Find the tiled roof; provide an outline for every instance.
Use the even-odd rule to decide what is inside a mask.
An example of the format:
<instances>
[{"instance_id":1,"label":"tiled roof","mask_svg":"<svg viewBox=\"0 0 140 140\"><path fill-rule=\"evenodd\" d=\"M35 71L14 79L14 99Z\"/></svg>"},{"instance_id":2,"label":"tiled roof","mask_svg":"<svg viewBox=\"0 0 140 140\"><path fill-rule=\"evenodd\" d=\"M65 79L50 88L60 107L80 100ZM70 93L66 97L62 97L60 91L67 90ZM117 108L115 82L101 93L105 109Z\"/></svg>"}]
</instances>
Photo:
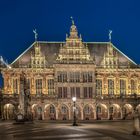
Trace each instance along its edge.
<instances>
[{"instance_id":1,"label":"tiled roof","mask_svg":"<svg viewBox=\"0 0 140 140\"><path fill-rule=\"evenodd\" d=\"M40 45L42 54L45 55L47 62L47 66L52 66L55 61L57 57L59 52L60 44L62 44L65 42L48 42L38 41L39 45ZM86 43L88 48L91 55L91 57L95 58L95 64L98 66L100 66L103 59L104 55L107 50L107 46L109 45L109 42L83 42ZM21 54L18 58L14 60L11 64L12 67L19 67L19 65L27 67L31 67L30 66L31 53L34 51L35 41L30 47ZM114 49L118 52L119 66L127 66L129 62L130 67L135 67L138 65L134 62L120 51L112 44L111 44Z\"/></svg>"}]
</instances>

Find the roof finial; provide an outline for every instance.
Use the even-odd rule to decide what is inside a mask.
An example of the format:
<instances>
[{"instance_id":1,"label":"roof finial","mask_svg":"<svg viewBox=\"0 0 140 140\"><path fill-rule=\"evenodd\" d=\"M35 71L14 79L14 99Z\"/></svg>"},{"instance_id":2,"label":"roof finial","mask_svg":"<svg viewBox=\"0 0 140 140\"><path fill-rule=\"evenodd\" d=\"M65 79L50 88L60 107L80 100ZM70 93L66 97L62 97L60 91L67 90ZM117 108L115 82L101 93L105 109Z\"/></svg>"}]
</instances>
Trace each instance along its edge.
<instances>
[{"instance_id":1,"label":"roof finial","mask_svg":"<svg viewBox=\"0 0 140 140\"><path fill-rule=\"evenodd\" d=\"M37 41L38 34L36 29L34 29L33 32L35 37L35 41Z\"/></svg>"},{"instance_id":2,"label":"roof finial","mask_svg":"<svg viewBox=\"0 0 140 140\"><path fill-rule=\"evenodd\" d=\"M74 25L74 20L72 16L70 17L72 21L72 25Z\"/></svg>"},{"instance_id":3,"label":"roof finial","mask_svg":"<svg viewBox=\"0 0 140 140\"><path fill-rule=\"evenodd\" d=\"M112 31L113 30L109 30L109 40L111 43L112 35L111 37Z\"/></svg>"}]
</instances>

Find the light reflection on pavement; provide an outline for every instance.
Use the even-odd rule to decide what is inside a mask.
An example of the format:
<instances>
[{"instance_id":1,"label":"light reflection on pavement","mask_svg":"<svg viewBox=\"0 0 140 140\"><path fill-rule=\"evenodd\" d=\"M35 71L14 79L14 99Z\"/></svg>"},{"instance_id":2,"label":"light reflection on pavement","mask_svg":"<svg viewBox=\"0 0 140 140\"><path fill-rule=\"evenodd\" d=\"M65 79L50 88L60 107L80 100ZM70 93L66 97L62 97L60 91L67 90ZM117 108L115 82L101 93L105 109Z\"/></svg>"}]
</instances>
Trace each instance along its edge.
<instances>
[{"instance_id":1,"label":"light reflection on pavement","mask_svg":"<svg viewBox=\"0 0 140 140\"><path fill-rule=\"evenodd\" d=\"M129 140L136 139L134 140L140 139L140 136L133 136L132 134L133 126L133 122L131 121L110 122L109 121L101 122L97 122L85 123L81 123L77 126L75 127L70 124L72 123L55 123L39 122L35 122L32 124L21 124L15 125L14 126L12 122L0 122L0 140L43 140L47 139L54 140L65 140L63 139L70 140Z\"/></svg>"}]
</instances>

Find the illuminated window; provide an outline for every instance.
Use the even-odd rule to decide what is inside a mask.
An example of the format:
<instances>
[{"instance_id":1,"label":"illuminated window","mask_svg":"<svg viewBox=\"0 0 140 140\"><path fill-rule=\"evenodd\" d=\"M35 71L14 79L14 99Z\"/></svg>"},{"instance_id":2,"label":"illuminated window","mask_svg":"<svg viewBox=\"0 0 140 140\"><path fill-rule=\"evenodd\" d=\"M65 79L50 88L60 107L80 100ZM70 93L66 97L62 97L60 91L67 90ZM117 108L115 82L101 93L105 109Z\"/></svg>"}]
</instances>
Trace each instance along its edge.
<instances>
[{"instance_id":1,"label":"illuminated window","mask_svg":"<svg viewBox=\"0 0 140 140\"><path fill-rule=\"evenodd\" d=\"M62 92L62 87L58 87L58 97L61 98L63 97Z\"/></svg>"},{"instance_id":2,"label":"illuminated window","mask_svg":"<svg viewBox=\"0 0 140 140\"><path fill-rule=\"evenodd\" d=\"M75 82L74 75L74 73L72 72L70 72L70 76L69 79L70 77L70 82Z\"/></svg>"},{"instance_id":3,"label":"illuminated window","mask_svg":"<svg viewBox=\"0 0 140 140\"><path fill-rule=\"evenodd\" d=\"M80 73L79 72L75 72L75 82L80 82Z\"/></svg>"},{"instance_id":4,"label":"illuminated window","mask_svg":"<svg viewBox=\"0 0 140 140\"><path fill-rule=\"evenodd\" d=\"M48 79L48 94L54 94L54 79Z\"/></svg>"},{"instance_id":5,"label":"illuminated window","mask_svg":"<svg viewBox=\"0 0 140 140\"><path fill-rule=\"evenodd\" d=\"M61 71L57 72L57 81L60 82L67 82L67 72L59 72Z\"/></svg>"},{"instance_id":6,"label":"illuminated window","mask_svg":"<svg viewBox=\"0 0 140 140\"><path fill-rule=\"evenodd\" d=\"M114 80L110 79L108 79L108 94L110 95L114 95Z\"/></svg>"},{"instance_id":7,"label":"illuminated window","mask_svg":"<svg viewBox=\"0 0 140 140\"><path fill-rule=\"evenodd\" d=\"M61 98L67 98L67 87L58 87L58 97Z\"/></svg>"},{"instance_id":8,"label":"illuminated window","mask_svg":"<svg viewBox=\"0 0 140 140\"><path fill-rule=\"evenodd\" d=\"M70 87L71 97L75 97L80 98L80 87Z\"/></svg>"},{"instance_id":9,"label":"illuminated window","mask_svg":"<svg viewBox=\"0 0 140 140\"><path fill-rule=\"evenodd\" d=\"M70 72L69 76L70 82L80 82L80 72Z\"/></svg>"},{"instance_id":10,"label":"illuminated window","mask_svg":"<svg viewBox=\"0 0 140 140\"><path fill-rule=\"evenodd\" d=\"M102 95L102 80L101 79L97 79L96 82L96 95Z\"/></svg>"},{"instance_id":11,"label":"illuminated window","mask_svg":"<svg viewBox=\"0 0 140 140\"><path fill-rule=\"evenodd\" d=\"M63 87L63 98L67 98L67 87Z\"/></svg>"},{"instance_id":12,"label":"illuminated window","mask_svg":"<svg viewBox=\"0 0 140 140\"><path fill-rule=\"evenodd\" d=\"M83 90L84 94L84 98L92 98L92 87L84 87Z\"/></svg>"},{"instance_id":13,"label":"illuminated window","mask_svg":"<svg viewBox=\"0 0 140 140\"><path fill-rule=\"evenodd\" d=\"M131 80L131 94L137 93L136 92L136 84L135 80Z\"/></svg>"},{"instance_id":14,"label":"illuminated window","mask_svg":"<svg viewBox=\"0 0 140 140\"><path fill-rule=\"evenodd\" d=\"M26 82L27 82L26 85L27 91L29 95L30 93L30 79L27 79Z\"/></svg>"},{"instance_id":15,"label":"illuminated window","mask_svg":"<svg viewBox=\"0 0 140 140\"><path fill-rule=\"evenodd\" d=\"M42 79L36 79L36 94L42 94Z\"/></svg>"},{"instance_id":16,"label":"illuminated window","mask_svg":"<svg viewBox=\"0 0 140 140\"><path fill-rule=\"evenodd\" d=\"M126 93L126 80L121 79L120 82L120 95L125 95Z\"/></svg>"},{"instance_id":17,"label":"illuminated window","mask_svg":"<svg viewBox=\"0 0 140 140\"><path fill-rule=\"evenodd\" d=\"M80 98L80 87L76 87L76 97L79 98Z\"/></svg>"},{"instance_id":18,"label":"illuminated window","mask_svg":"<svg viewBox=\"0 0 140 140\"><path fill-rule=\"evenodd\" d=\"M13 92L14 94L18 94L18 79L13 79Z\"/></svg>"},{"instance_id":19,"label":"illuminated window","mask_svg":"<svg viewBox=\"0 0 140 140\"><path fill-rule=\"evenodd\" d=\"M83 80L84 84L86 82L92 82L92 72L83 72L82 75Z\"/></svg>"}]
</instances>

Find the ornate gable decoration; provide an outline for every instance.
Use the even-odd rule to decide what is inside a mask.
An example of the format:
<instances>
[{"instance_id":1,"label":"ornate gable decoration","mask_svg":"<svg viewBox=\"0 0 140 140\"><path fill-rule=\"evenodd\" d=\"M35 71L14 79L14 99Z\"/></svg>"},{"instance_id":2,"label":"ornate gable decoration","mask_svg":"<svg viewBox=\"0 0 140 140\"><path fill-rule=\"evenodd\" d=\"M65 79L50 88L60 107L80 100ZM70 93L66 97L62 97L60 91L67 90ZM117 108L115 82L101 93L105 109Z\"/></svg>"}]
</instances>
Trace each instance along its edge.
<instances>
[{"instance_id":1,"label":"ornate gable decoration","mask_svg":"<svg viewBox=\"0 0 140 140\"><path fill-rule=\"evenodd\" d=\"M56 60L56 62L61 63L94 63L94 62L90 55L87 45L86 46L83 44L81 34L79 38L78 33L78 32L73 20L72 21L72 25L70 29L70 36L66 35L66 42L63 46L61 43L61 45L58 56Z\"/></svg>"},{"instance_id":2,"label":"ornate gable decoration","mask_svg":"<svg viewBox=\"0 0 140 140\"><path fill-rule=\"evenodd\" d=\"M34 68L44 68L46 63L45 58L46 57L42 55L44 54L42 54L40 46L38 42L37 41L34 47L34 52L31 53L31 67Z\"/></svg>"},{"instance_id":3,"label":"ornate gable decoration","mask_svg":"<svg viewBox=\"0 0 140 140\"><path fill-rule=\"evenodd\" d=\"M114 50L111 44L111 43L110 41L107 47L107 51L104 53L104 57L102 62L101 65L103 65L104 68L118 68L118 56L117 51Z\"/></svg>"}]
</instances>

